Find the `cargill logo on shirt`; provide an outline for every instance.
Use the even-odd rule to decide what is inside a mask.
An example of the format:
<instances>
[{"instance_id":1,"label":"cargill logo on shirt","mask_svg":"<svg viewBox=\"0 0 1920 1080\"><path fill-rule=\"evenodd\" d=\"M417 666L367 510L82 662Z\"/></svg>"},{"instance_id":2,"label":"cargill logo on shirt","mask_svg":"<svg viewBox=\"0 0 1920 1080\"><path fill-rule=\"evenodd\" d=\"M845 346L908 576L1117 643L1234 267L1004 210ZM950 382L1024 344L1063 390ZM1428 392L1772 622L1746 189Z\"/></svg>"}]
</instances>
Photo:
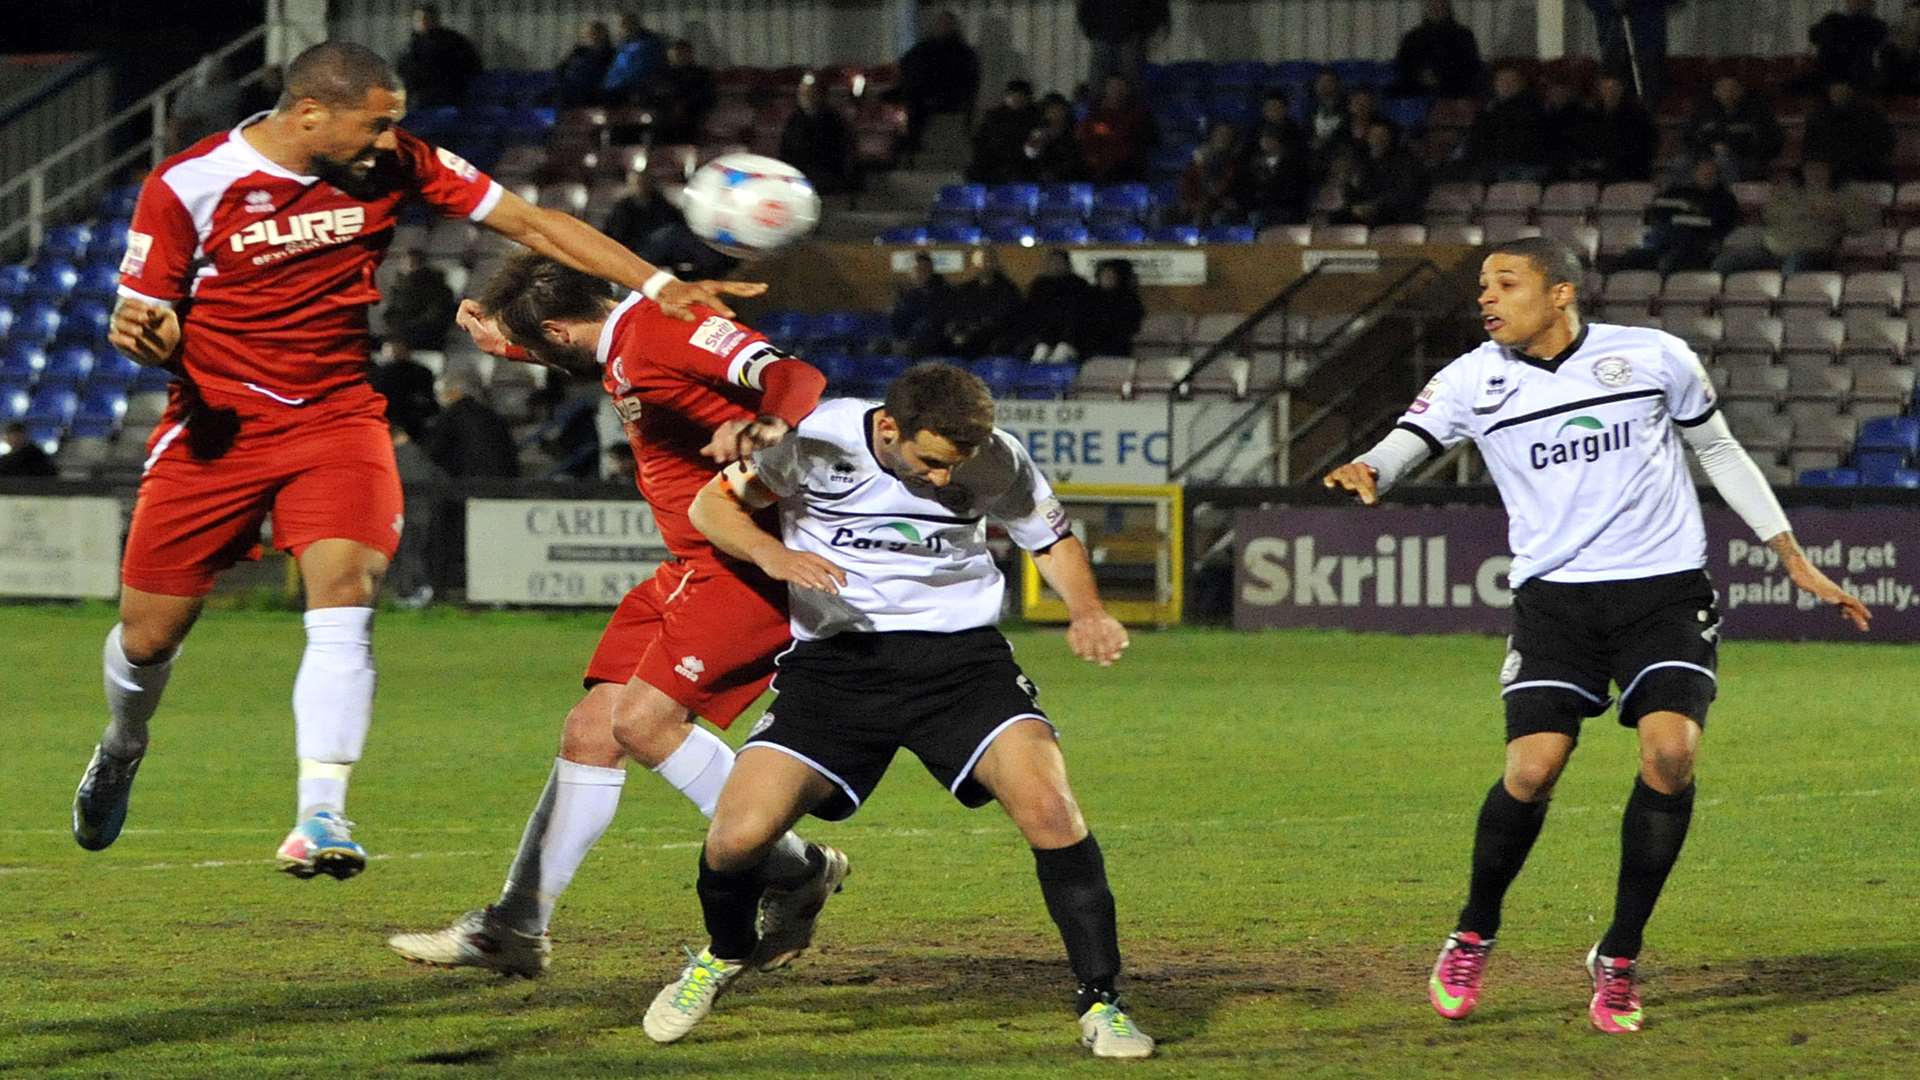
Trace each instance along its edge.
<instances>
[{"instance_id":1,"label":"cargill logo on shirt","mask_svg":"<svg viewBox=\"0 0 1920 1080\"><path fill-rule=\"evenodd\" d=\"M898 553L937 555L944 553L946 543L936 534L923 535L919 526L906 521L891 521L864 527L837 527L829 542L831 546L863 551L884 551Z\"/></svg>"},{"instance_id":2,"label":"cargill logo on shirt","mask_svg":"<svg viewBox=\"0 0 1920 1080\"><path fill-rule=\"evenodd\" d=\"M1620 421L1609 427L1600 420L1589 415L1579 415L1564 421L1556 431L1553 442L1535 442L1530 449L1530 462L1536 470L1564 464L1597 461L1602 455L1624 449L1631 443L1631 420Z\"/></svg>"}]
</instances>

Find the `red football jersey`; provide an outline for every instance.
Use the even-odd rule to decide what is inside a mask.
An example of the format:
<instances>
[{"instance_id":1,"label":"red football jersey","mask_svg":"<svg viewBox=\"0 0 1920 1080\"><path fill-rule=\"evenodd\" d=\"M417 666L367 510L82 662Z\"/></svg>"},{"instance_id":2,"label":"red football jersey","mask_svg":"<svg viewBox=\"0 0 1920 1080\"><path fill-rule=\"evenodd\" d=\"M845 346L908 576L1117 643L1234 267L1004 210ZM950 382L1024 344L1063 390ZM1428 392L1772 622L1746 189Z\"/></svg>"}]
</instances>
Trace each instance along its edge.
<instances>
[{"instance_id":1,"label":"red football jersey","mask_svg":"<svg viewBox=\"0 0 1920 1080\"><path fill-rule=\"evenodd\" d=\"M316 177L298 175L270 161L244 139L241 128L208 137L163 162L142 184L121 269L121 294L183 310L183 365L207 399L253 414L306 404L350 386L362 385L369 348L368 308L379 299L374 275L393 237L397 209L407 195L417 195L441 214L482 220L503 197L499 185L460 158L399 130L395 168L379 170L384 194L359 199Z\"/></svg>"},{"instance_id":2,"label":"red football jersey","mask_svg":"<svg viewBox=\"0 0 1920 1080\"><path fill-rule=\"evenodd\" d=\"M698 306L699 322L688 322L665 314L658 305L635 292L614 308L603 329L597 349L606 388L623 423L635 457L637 486L650 504L666 547L681 559L716 556L711 543L692 524L687 513L696 495L722 467L700 454L717 426L757 416L765 368L786 357L760 333Z\"/></svg>"}]
</instances>

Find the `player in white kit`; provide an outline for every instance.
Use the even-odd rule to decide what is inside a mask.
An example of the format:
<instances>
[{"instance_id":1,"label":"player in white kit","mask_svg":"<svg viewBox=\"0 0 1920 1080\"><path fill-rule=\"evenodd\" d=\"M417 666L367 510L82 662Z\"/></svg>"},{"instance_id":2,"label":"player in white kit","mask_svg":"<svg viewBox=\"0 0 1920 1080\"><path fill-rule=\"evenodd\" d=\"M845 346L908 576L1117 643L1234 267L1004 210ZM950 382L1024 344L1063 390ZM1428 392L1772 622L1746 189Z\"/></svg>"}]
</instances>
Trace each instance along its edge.
<instances>
[{"instance_id":1,"label":"player in white kit","mask_svg":"<svg viewBox=\"0 0 1920 1080\"><path fill-rule=\"evenodd\" d=\"M1429 978L1430 1002L1443 1017L1462 1020L1477 1004L1504 897L1541 830L1552 789L1575 746L1582 721L1608 710L1610 683L1619 685L1618 723L1637 729L1641 765L1625 809L1614 919L1585 962L1594 985L1589 1021L1604 1033L1638 1031L1643 1019L1634 966L1645 926L1687 834L1694 802L1694 762L1710 702L1717 692L1718 599L1705 571L1705 531L1681 443L1691 448L1725 500L1775 553L1795 584L1866 630L1868 610L1807 560L1767 482L1719 415L1708 375L1686 343L1659 330L1584 322L1579 311L1580 261L1568 246L1547 237L1498 245L1481 265L1479 306L1490 341L1450 363L1422 390L1393 432L1356 461L1330 472L1324 484L1354 493L1367 504L1417 464L1469 438L1483 455L1508 512L1514 628L1500 676L1508 737L1504 775L1487 793L1476 827L1469 898Z\"/></svg>"}]
</instances>

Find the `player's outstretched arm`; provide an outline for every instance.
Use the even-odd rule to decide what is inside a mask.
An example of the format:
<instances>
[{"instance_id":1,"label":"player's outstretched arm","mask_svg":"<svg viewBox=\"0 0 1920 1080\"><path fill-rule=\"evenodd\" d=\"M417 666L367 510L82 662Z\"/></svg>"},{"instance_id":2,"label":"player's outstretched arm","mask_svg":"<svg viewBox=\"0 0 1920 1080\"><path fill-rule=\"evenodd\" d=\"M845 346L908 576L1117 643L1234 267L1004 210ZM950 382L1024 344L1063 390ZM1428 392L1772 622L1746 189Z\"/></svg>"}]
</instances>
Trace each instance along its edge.
<instances>
[{"instance_id":1,"label":"player's outstretched arm","mask_svg":"<svg viewBox=\"0 0 1920 1080\"><path fill-rule=\"evenodd\" d=\"M752 562L777 581L834 594L846 583L845 571L820 556L788 548L751 518L753 509L762 508L776 501L772 492L758 482L751 470L737 463L710 481L696 496L689 510L689 519L719 550L733 557Z\"/></svg>"},{"instance_id":2,"label":"player's outstretched arm","mask_svg":"<svg viewBox=\"0 0 1920 1080\"><path fill-rule=\"evenodd\" d=\"M152 366L163 365L171 359L181 340L181 329L177 313L165 305L151 304L123 295L116 304L110 320L108 343L116 350L143 365Z\"/></svg>"},{"instance_id":3,"label":"player's outstretched arm","mask_svg":"<svg viewBox=\"0 0 1920 1080\"><path fill-rule=\"evenodd\" d=\"M1063 598L1071 620L1066 634L1069 647L1080 658L1107 668L1118 660L1130 643L1126 629L1107 612L1099 596L1097 585L1086 548L1077 537L1069 535L1032 556L1043 578Z\"/></svg>"},{"instance_id":4,"label":"player's outstretched arm","mask_svg":"<svg viewBox=\"0 0 1920 1080\"><path fill-rule=\"evenodd\" d=\"M1378 501L1377 482L1378 474L1372 466L1357 461L1335 468L1323 478L1323 485L1329 489L1343 490L1353 494L1365 505L1375 505Z\"/></svg>"},{"instance_id":5,"label":"player's outstretched arm","mask_svg":"<svg viewBox=\"0 0 1920 1080\"><path fill-rule=\"evenodd\" d=\"M1811 594L1822 603L1835 607L1862 633L1870 628L1871 613L1863 602L1840 587L1809 560L1791 532L1783 532L1768 540L1767 544L1780 558L1782 566L1797 587Z\"/></svg>"},{"instance_id":6,"label":"player's outstretched arm","mask_svg":"<svg viewBox=\"0 0 1920 1080\"><path fill-rule=\"evenodd\" d=\"M639 291L658 302L666 312L682 319L694 319L693 305L704 305L729 318L734 315L723 296L753 297L766 292L765 284L717 281L682 282L582 221L558 211L537 207L510 192L504 192L499 202L481 223L510 239L573 268Z\"/></svg>"}]
</instances>

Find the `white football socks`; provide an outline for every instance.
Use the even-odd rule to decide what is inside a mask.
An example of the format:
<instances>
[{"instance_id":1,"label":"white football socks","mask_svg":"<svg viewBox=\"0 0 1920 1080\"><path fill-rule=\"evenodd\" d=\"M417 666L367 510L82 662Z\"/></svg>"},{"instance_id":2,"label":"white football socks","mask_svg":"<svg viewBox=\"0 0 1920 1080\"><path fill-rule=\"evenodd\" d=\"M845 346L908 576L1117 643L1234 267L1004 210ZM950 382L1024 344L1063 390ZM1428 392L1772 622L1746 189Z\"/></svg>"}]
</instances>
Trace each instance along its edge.
<instances>
[{"instance_id":1,"label":"white football socks","mask_svg":"<svg viewBox=\"0 0 1920 1080\"><path fill-rule=\"evenodd\" d=\"M304 615L307 643L293 690L297 756L301 760L298 787L298 821L320 811L344 813L348 777L352 764L360 758L370 724L376 677L372 660L370 635L373 609L367 606L312 609Z\"/></svg>"},{"instance_id":2,"label":"white football socks","mask_svg":"<svg viewBox=\"0 0 1920 1080\"><path fill-rule=\"evenodd\" d=\"M623 768L602 768L556 758L545 789L527 824L495 912L513 928L531 934L545 933L557 901L588 853L610 825L617 810L626 773Z\"/></svg>"},{"instance_id":3,"label":"white football socks","mask_svg":"<svg viewBox=\"0 0 1920 1080\"><path fill-rule=\"evenodd\" d=\"M697 806L705 817L711 818L735 761L735 752L715 734L695 724L690 724L684 742L653 770ZM808 865L804 842L790 831L776 840L767 858L756 870L765 881L786 882L806 874Z\"/></svg>"},{"instance_id":4,"label":"white football socks","mask_svg":"<svg viewBox=\"0 0 1920 1080\"><path fill-rule=\"evenodd\" d=\"M158 705L170 675L173 658L142 666L133 665L126 657L122 644L122 626L116 623L107 636L103 648L103 682L110 720L99 742L106 751L118 758L133 758L143 755L149 742L148 724Z\"/></svg>"}]
</instances>

